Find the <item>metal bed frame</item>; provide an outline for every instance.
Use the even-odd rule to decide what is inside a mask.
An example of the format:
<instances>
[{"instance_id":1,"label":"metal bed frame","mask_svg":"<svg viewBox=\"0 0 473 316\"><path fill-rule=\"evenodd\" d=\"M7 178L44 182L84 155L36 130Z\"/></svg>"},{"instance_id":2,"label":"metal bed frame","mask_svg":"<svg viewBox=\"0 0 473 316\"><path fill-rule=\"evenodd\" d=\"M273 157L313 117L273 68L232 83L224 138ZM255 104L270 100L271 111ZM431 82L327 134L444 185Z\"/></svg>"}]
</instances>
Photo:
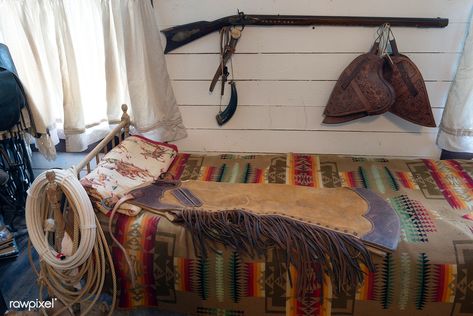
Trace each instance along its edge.
<instances>
[{"instance_id":1,"label":"metal bed frame","mask_svg":"<svg viewBox=\"0 0 473 316\"><path fill-rule=\"evenodd\" d=\"M72 172L76 175L78 179L90 173L99 163L102 156L129 136L130 118L127 112L129 107L124 103L121 107L123 112L120 123L111 130L107 135L87 156L83 158L81 162L75 166L71 167ZM56 223L55 228L55 240L54 244L57 251L60 251L61 245L61 241L64 236L65 229L69 232L62 210L66 204L63 199L63 193L59 183L57 182L54 170L49 170L46 175L49 182L46 190L47 202L54 215L54 219Z\"/></svg>"}]
</instances>

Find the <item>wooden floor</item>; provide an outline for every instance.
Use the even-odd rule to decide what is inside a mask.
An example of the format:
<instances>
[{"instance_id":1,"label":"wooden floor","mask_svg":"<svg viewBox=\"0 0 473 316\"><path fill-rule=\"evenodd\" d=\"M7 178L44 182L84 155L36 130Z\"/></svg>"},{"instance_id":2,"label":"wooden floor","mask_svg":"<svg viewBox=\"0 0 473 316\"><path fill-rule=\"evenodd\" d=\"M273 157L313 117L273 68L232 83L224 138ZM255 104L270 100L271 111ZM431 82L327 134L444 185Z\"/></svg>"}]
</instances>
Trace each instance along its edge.
<instances>
[{"instance_id":1,"label":"wooden floor","mask_svg":"<svg viewBox=\"0 0 473 316\"><path fill-rule=\"evenodd\" d=\"M0 261L0 288L8 308L10 301L17 300L24 301L35 300L38 298L39 290L36 280L37 279L29 263L27 250L28 238L24 217L24 214L19 214L15 220L14 225L18 230L15 234L20 253L17 258L6 261ZM32 162L35 177L42 172L54 168L67 168L79 162L85 155L81 153L59 153L56 161L48 161L38 153L34 151ZM182 314L161 311L154 309L140 309L130 311L122 310L114 311L113 315L134 315L143 316L147 315L170 316L178 316ZM38 267L39 259L33 248L33 260ZM7 210L6 221L8 222L13 213ZM98 315L102 314L97 310L89 315ZM3 218L0 214L0 224L3 223Z\"/></svg>"},{"instance_id":2,"label":"wooden floor","mask_svg":"<svg viewBox=\"0 0 473 316\"><path fill-rule=\"evenodd\" d=\"M11 259L3 261L0 261L0 288L8 307L8 303L13 300L31 300L32 298L36 299L39 293L36 281L36 276L31 268L28 258L27 247L28 241L28 237L24 221L24 217L21 213L16 219L14 223L17 230L15 233L15 237L20 253L16 259ZM39 263L37 254L33 250L33 259L36 264ZM11 212L7 211L6 216L7 221L12 214ZM0 221L3 222L2 216L0 216Z\"/></svg>"}]
</instances>

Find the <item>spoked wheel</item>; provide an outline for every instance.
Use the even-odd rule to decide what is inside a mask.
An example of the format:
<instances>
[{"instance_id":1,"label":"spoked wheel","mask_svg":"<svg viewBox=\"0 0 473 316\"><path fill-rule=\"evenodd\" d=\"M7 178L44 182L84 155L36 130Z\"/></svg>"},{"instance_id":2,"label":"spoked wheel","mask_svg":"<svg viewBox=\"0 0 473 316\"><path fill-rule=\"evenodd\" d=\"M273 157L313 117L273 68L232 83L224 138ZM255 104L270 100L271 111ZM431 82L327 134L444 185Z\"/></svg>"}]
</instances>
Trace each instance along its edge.
<instances>
[{"instance_id":1,"label":"spoked wheel","mask_svg":"<svg viewBox=\"0 0 473 316\"><path fill-rule=\"evenodd\" d=\"M29 155L23 137L16 137L0 141L0 202L2 205L1 210L5 220L5 212L6 208L14 213L7 223L14 231L14 222L17 216L24 213L24 207L26 200L27 190L34 179Z\"/></svg>"}]
</instances>

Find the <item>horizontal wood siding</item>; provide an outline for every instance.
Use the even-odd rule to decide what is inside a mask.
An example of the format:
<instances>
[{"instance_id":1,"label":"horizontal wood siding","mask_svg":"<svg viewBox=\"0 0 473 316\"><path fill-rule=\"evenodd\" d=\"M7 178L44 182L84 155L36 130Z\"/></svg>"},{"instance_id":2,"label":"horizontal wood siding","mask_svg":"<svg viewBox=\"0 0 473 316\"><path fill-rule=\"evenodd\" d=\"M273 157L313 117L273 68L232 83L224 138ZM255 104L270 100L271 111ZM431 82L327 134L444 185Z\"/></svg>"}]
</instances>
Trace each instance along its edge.
<instances>
[{"instance_id":1,"label":"horizontal wood siding","mask_svg":"<svg viewBox=\"0 0 473 316\"><path fill-rule=\"evenodd\" d=\"M246 27L233 60L233 75L237 85L239 105L235 116L226 125L219 127L214 119L221 105L225 106L228 102L230 91L220 100L217 90L209 95L208 88L219 61L218 35L214 33L165 55L174 90L190 137L176 143L184 151L247 152L300 152L346 154L438 157L440 151L435 144L437 128L426 128L417 126L388 113L380 116L364 118L353 122L336 125L322 124L324 108L337 78L350 61L370 48L376 32L376 28L315 26L311 27ZM441 29L393 28L400 51L406 54L417 64L425 79L436 122L439 123L462 50L467 24L472 8L472 0L418 0L414 1L362 0L357 1L335 0L232 0L167 0L155 2L155 11L161 28L202 20L211 20L236 13L237 8L248 14L352 15L367 16L443 17L450 18L449 27Z\"/></svg>"}]
</instances>

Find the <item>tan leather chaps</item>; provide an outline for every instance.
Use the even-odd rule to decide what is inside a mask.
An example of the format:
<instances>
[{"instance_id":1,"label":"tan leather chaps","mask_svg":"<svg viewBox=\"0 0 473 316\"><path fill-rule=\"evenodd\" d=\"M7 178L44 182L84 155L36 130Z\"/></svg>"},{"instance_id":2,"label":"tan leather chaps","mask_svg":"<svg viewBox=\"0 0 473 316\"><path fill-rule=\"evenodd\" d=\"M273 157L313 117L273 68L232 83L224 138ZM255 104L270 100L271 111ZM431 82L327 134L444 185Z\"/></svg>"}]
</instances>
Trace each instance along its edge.
<instances>
[{"instance_id":1,"label":"tan leather chaps","mask_svg":"<svg viewBox=\"0 0 473 316\"><path fill-rule=\"evenodd\" d=\"M277 184L241 184L195 181L180 182L161 181L133 190L128 194L134 197L129 203L138 205L144 209L164 215L170 220L185 227L191 232L196 251L205 256L208 249L217 251L217 242L249 256L261 256L271 247L278 247L285 251L287 263L293 265L303 277L312 264L319 264L331 279L335 289L341 290L355 285L363 280L363 273L360 268L360 263L373 270L369 248L376 248L382 252L393 251L397 246L400 236L400 224L398 216L388 203L368 189L328 188L323 189ZM309 279L302 277L297 286L299 290L306 288Z\"/></svg>"}]
</instances>

